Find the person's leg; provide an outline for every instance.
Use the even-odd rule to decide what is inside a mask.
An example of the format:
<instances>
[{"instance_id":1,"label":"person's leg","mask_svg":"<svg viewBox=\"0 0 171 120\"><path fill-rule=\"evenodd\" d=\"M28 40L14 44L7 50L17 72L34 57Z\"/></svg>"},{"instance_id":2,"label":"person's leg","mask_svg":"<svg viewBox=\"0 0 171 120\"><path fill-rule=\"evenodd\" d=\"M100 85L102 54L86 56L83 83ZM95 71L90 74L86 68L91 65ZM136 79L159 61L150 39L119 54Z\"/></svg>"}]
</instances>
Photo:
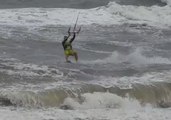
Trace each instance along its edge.
<instances>
[{"instance_id":1,"label":"person's leg","mask_svg":"<svg viewBox=\"0 0 171 120\"><path fill-rule=\"evenodd\" d=\"M69 55L69 51L67 50L65 50L65 56L66 62L70 62L68 59Z\"/></svg>"},{"instance_id":2,"label":"person's leg","mask_svg":"<svg viewBox=\"0 0 171 120\"><path fill-rule=\"evenodd\" d=\"M78 61L78 57L77 52L74 51L74 55L76 63Z\"/></svg>"},{"instance_id":3,"label":"person's leg","mask_svg":"<svg viewBox=\"0 0 171 120\"><path fill-rule=\"evenodd\" d=\"M70 62L68 59L69 56L67 54L66 56L65 59L66 57L66 62Z\"/></svg>"}]
</instances>

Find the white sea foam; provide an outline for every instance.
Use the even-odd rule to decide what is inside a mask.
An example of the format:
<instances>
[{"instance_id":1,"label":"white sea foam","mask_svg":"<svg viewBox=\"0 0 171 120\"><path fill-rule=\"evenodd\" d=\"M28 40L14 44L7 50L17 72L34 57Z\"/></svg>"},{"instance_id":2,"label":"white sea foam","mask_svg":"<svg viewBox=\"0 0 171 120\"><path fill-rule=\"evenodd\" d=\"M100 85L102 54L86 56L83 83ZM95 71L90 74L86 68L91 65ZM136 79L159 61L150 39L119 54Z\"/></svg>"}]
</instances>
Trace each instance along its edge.
<instances>
[{"instance_id":1,"label":"white sea foam","mask_svg":"<svg viewBox=\"0 0 171 120\"><path fill-rule=\"evenodd\" d=\"M171 64L171 60L167 58L159 57L161 56L156 56L150 57L143 55L143 49L139 48L138 48L134 50L131 54L125 55L118 53L120 52L115 51L108 57L104 59L100 59L93 61L93 65L94 63L99 64L113 63L115 64L122 63L126 62L124 63L129 63L136 66L144 65L155 64Z\"/></svg>"},{"instance_id":2,"label":"white sea foam","mask_svg":"<svg viewBox=\"0 0 171 120\"><path fill-rule=\"evenodd\" d=\"M110 2L106 10L108 10L114 16L119 16L117 17L122 18L124 19L120 22L130 23L134 23L133 24L137 23L143 24L141 23L146 23L153 26L169 26L171 25L171 21L170 23L169 19L171 17L170 10L171 10L170 6L166 6L162 7L156 6L149 7L139 6L140 7L130 5L128 6L123 5L119 5L114 2Z\"/></svg>"},{"instance_id":3,"label":"white sea foam","mask_svg":"<svg viewBox=\"0 0 171 120\"><path fill-rule=\"evenodd\" d=\"M124 5L120 5L114 2L111 2L106 6L90 9L79 9L57 8L34 8L12 9L1 9L0 12L1 19L0 20L0 24L9 25L13 25L32 26L53 25L73 25L74 23L78 13L80 12L79 20L78 23L82 25L98 24L103 25L122 24L126 23L141 24L149 24L149 25L161 27L162 26L166 27L171 26L171 13L170 15L171 8L169 5L161 7L159 6L154 6L150 7L140 6ZM166 1L170 4L169 0Z\"/></svg>"},{"instance_id":4,"label":"white sea foam","mask_svg":"<svg viewBox=\"0 0 171 120\"><path fill-rule=\"evenodd\" d=\"M113 20L110 16L112 15L106 11L102 10L92 9L87 10L75 9L70 9L64 8L66 9L55 8L51 9L45 8L25 8L23 9L16 9L0 10L0 14L2 15L0 22L0 24L15 25L33 26L50 25L58 25L56 24L65 25L73 25L75 21L77 15L80 11L79 24L80 24L84 25L96 23L97 24L106 24L111 23L109 22Z\"/></svg>"},{"instance_id":5,"label":"white sea foam","mask_svg":"<svg viewBox=\"0 0 171 120\"><path fill-rule=\"evenodd\" d=\"M23 108L16 108L10 107L8 108L4 107L0 107L0 115L2 120L40 120L44 119L59 120L167 120L171 119L171 110L169 109L162 109L147 107L138 108L130 106L130 108L126 109L123 108L119 109L99 109L79 110L62 110L54 108L48 109L30 109L26 110Z\"/></svg>"},{"instance_id":6,"label":"white sea foam","mask_svg":"<svg viewBox=\"0 0 171 120\"><path fill-rule=\"evenodd\" d=\"M94 84L106 87L111 87L116 86L121 88L122 89L132 89L132 85L135 84L150 85L154 85L152 84L158 82L171 83L171 71L165 71L161 72L151 72L145 73L141 75L128 76L118 77L114 77L110 76L110 77L103 76L99 76L94 79L96 80L90 81L90 84Z\"/></svg>"},{"instance_id":7,"label":"white sea foam","mask_svg":"<svg viewBox=\"0 0 171 120\"><path fill-rule=\"evenodd\" d=\"M131 101L127 98L123 98L114 94L106 92L107 93L95 92L93 93L86 93L82 95L81 96L82 101L81 103L76 100L77 99L70 98L66 98L64 102L64 105L66 105L70 106L75 109L97 109L102 108L100 109L109 108L113 108L115 109L120 108L124 108L130 105L131 104L133 106L140 107L140 106L139 102L135 100Z\"/></svg>"},{"instance_id":8,"label":"white sea foam","mask_svg":"<svg viewBox=\"0 0 171 120\"><path fill-rule=\"evenodd\" d=\"M167 120L171 119L170 113L171 115L171 113L170 109L166 109L154 108L150 105L142 106L140 104L137 100L133 99L131 99L128 97L121 97L115 94L114 94L107 92L106 93L100 92L96 92L92 93L85 93L80 96L82 101L80 102L79 100L71 98L66 98L63 104L66 105L70 106L75 110L61 110L58 108L50 108L46 109L46 108L41 109L29 108L31 109L19 107L0 107L0 112L1 118L2 120L7 119L12 120L10 119L16 120L20 119L21 120L29 120L46 119L65 120L86 119L95 119L122 120L120 119L125 120L129 119L134 120L140 119L141 120ZM37 104L36 101L31 101L33 100L32 98L29 102ZM14 93L11 99L11 100L16 99ZM25 97L28 97L33 98L30 96L26 96L22 99L28 99Z\"/></svg>"},{"instance_id":9,"label":"white sea foam","mask_svg":"<svg viewBox=\"0 0 171 120\"><path fill-rule=\"evenodd\" d=\"M7 66L2 69L0 69L0 72L2 72L6 73L10 75L14 75L29 76L31 77L36 76L42 76L42 77L46 76L50 76L55 78L59 78L63 77L63 72L60 71L56 68L52 68L51 66L51 68L47 66L43 65L28 64L20 62L20 61L15 60L5 61L5 58L3 63L2 61L1 64L2 65ZM10 69L7 68L11 67L10 68Z\"/></svg>"},{"instance_id":10,"label":"white sea foam","mask_svg":"<svg viewBox=\"0 0 171 120\"><path fill-rule=\"evenodd\" d=\"M127 56L126 60L132 64L140 65L151 64L171 64L171 60L167 58L159 57L161 56L148 57L144 55L143 54L141 49L136 49L134 52Z\"/></svg>"}]
</instances>

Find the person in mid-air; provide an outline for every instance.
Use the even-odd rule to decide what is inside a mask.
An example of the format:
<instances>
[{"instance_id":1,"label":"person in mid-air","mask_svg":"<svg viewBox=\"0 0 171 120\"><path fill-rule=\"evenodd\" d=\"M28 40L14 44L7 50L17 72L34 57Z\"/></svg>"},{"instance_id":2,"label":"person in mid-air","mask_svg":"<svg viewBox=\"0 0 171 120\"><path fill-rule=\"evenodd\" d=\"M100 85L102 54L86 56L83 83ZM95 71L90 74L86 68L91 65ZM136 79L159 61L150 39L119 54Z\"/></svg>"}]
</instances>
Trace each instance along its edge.
<instances>
[{"instance_id":1,"label":"person in mid-air","mask_svg":"<svg viewBox=\"0 0 171 120\"><path fill-rule=\"evenodd\" d=\"M76 35L75 31L72 35L70 34L72 33L68 32L68 36L64 36L64 41L63 39L62 43L64 50L66 61L66 62L70 62L68 59L69 56L74 56L75 58L76 63L78 60L77 52L72 49L72 43L74 40L76 36Z\"/></svg>"}]
</instances>

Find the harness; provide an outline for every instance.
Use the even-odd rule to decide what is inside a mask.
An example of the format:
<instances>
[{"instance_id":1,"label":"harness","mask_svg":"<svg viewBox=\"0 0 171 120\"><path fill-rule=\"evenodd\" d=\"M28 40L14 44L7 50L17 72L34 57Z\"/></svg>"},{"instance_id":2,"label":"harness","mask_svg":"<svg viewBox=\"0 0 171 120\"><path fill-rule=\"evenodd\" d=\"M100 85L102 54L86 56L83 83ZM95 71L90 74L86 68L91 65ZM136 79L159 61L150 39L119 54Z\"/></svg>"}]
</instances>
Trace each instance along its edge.
<instances>
[{"instance_id":1,"label":"harness","mask_svg":"<svg viewBox=\"0 0 171 120\"><path fill-rule=\"evenodd\" d=\"M64 47L65 50L72 50L72 46L70 42L65 42Z\"/></svg>"}]
</instances>

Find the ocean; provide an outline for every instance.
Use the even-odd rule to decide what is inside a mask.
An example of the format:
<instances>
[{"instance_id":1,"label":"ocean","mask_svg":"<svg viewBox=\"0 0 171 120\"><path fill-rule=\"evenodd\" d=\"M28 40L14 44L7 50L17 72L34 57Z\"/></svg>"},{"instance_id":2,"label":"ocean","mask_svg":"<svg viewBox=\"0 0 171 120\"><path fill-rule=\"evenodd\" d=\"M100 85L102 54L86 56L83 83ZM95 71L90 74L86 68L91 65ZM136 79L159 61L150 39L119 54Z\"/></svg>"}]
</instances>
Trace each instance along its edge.
<instances>
[{"instance_id":1,"label":"ocean","mask_svg":"<svg viewBox=\"0 0 171 120\"><path fill-rule=\"evenodd\" d=\"M171 0L0 0L0 95L0 120L170 120L171 118L171 19ZM73 63L66 63L62 43L63 38L67 33L69 27L73 28L79 13L79 18L77 24L77 29L81 26L81 31L76 37L73 43L73 48L78 52L78 62L75 62L74 57L68 57Z\"/></svg>"}]
</instances>

